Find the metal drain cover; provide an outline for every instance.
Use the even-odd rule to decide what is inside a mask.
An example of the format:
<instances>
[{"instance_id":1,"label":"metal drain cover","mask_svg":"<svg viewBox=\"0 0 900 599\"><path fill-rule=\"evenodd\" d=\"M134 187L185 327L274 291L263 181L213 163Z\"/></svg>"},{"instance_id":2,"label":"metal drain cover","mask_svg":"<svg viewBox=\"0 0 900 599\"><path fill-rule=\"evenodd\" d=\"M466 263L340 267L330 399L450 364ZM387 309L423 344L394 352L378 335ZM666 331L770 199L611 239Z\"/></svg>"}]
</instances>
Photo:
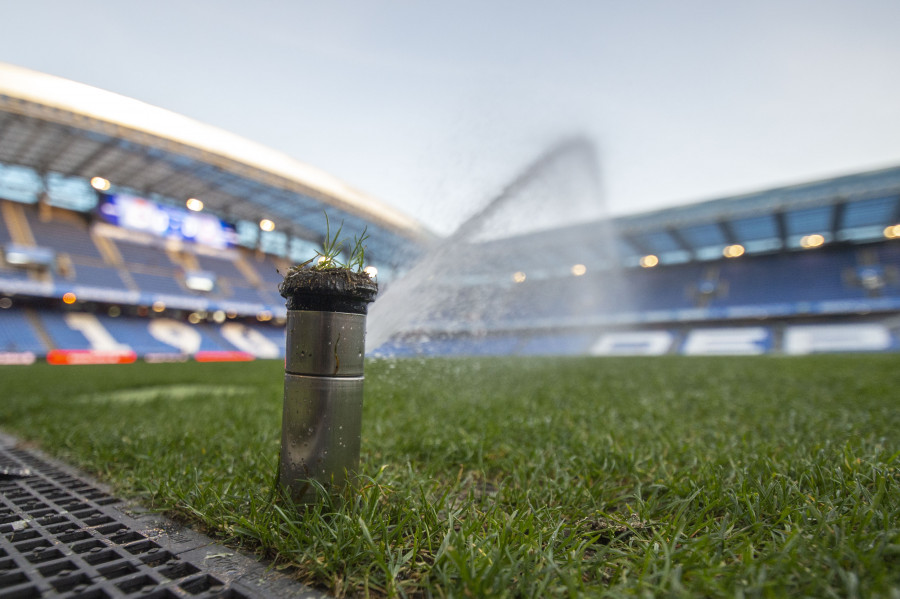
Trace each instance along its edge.
<instances>
[{"instance_id":1,"label":"metal drain cover","mask_svg":"<svg viewBox=\"0 0 900 599\"><path fill-rule=\"evenodd\" d=\"M103 488L66 466L33 451L17 448L13 438L0 434L0 599L25 599L41 597L65 597L85 599L122 598L160 599L177 598L276 598L287 597L322 598L326 596L223 546L164 517L129 506Z\"/></svg>"}]
</instances>

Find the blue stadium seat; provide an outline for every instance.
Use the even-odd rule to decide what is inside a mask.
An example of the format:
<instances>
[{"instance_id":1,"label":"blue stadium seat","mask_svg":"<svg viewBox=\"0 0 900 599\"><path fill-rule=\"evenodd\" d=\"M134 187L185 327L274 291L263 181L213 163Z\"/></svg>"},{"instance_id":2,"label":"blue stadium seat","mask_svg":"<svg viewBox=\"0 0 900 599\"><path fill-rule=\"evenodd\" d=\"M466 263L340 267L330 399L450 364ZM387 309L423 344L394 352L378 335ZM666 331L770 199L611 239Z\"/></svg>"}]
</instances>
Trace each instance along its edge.
<instances>
[{"instance_id":1,"label":"blue stadium seat","mask_svg":"<svg viewBox=\"0 0 900 599\"><path fill-rule=\"evenodd\" d=\"M140 289L144 292L152 294L160 294L182 296L190 296L194 294L185 289L174 279L174 270L172 276L165 276L157 274L152 274L132 272L131 276Z\"/></svg>"},{"instance_id":2,"label":"blue stadium seat","mask_svg":"<svg viewBox=\"0 0 900 599\"><path fill-rule=\"evenodd\" d=\"M265 303L265 300L263 299L255 288L233 285L231 295L226 299L234 301L253 303Z\"/></svg>"},{"instance_id":3,"label":"blue stadium seat","mask_svg":"<svg viewBox=\"0 0 900 599\"><path fill-rule=\"evenodd\" d=\"M27 271L22 269L6 267L0 264L0 278L2 278L20 281L24 281L29 279L29 275Z\"/></svg>"},{"instance_id":4,"label":"blue stadium seat","mask_svg":"<svg viewBox=\"0 0 900 599\"><path fill-rule=\"evenodd\" d=\"M51 247L59 253L64 252L74 256L81 256L98 259L102 259L101 255L89 234L87 223L78 223L66 221L41 221L33 207L27 207L24 211L36 243L40 246Z\"/></svg>"},{"instance_id":5,"label":"blue stadium seat","mask_svg":"<svg viewBox=\"0 0 900 599\"><path fill-rule=\"evenodd\" d=\"M261 257L257 256L250 260L251 264L258 273L263 281L276 287L284 278L284 274L279 272L279 268L275 263L270 256L266 255Z\"/></svg>"},{"instance_id":6,"label":"blue stadium seat","mask_svg":"<svg viewBox=\"0 0 900 599\"><path fill-rule=\"evenodd\" d=\"M155 246L138 244L122 240L116 240L115 244L121 254L123 261L127 264L138 264L150 266L155 266L170 269L174 266L165 251Z\"/></svg>"},{"instance_id":7,"label":"blue stadium seat","mask_svg":"<svg viewBox=\"0 0 900 599\"><path fill-rule=\"evenodd\" d=\"M28 351L38 354L43 354L46 349L30 324L23 309L11 308L7 309L0 309L0 352L23 352Z\"/></svg>"},{"instance_id":8,"label":"blue stadium seat","mask_svg":"<svg viewBox=\"0 0 900 599\"><path fill-rule=\"evenodd\" d=\"M74 280L69 281L74 285L120 290L127 289L118 272L114 267L103 267L83 265L74 265L75 273ZM59 284L65 284L66 280L58 277Z\"/></svg>"},{"instance_id":9,"label":"blue stadium seat","mask_svg":"<svg viewBox=\"0 0 900 599\"><path fill-rule=\"evenodd\" d=\"M75 330L68 326L64 319L64 313L55 311L42 311L40 314L41 321L47 333L53 342L55 349L90 349L90 345L86 337L79 331Z\"/></svg>"},{"instance_id":10,"label":"blue stadium seat","mask_svg":"<svg viewBox=\"0 0 900 599\"><path fill-rule=\"evenodd\" d=\"M178 349L155 338L149 333L148 326L152 319L131 317L118 317L114 318L104 315L97 315L97 319L116 341L129 346L133 350L140 356L150 353L180 353Z\"/></svg>"},{"instance_id":11,"label":"blue stadium seat","mask_svg":"<svg viewBox=\"0 0 900 599\"><path fill-rule=\"evenodd\" d=\"M239 285L250 285L245 277L232 260L208 256L204 254L196 254L196 259L201 269L215 273L221 277L225 277Z\"/></svg>"},{"instance_id":12,"label":"blue stadium seat","mask_svg":"<svg viewBox=\"0 0 900 599\"><path fill-rule=\"evenodd\" d=\"M863 287L850 285L845 278L848 270L853 271L857 265L854 253L847 251L814 250L798 253L772 255L724 262L721 268L721 279L728 284L727 294L713 301L716 306L733 306L785 302L792 303L865 298Z\"/></svg>"}]
</instances>

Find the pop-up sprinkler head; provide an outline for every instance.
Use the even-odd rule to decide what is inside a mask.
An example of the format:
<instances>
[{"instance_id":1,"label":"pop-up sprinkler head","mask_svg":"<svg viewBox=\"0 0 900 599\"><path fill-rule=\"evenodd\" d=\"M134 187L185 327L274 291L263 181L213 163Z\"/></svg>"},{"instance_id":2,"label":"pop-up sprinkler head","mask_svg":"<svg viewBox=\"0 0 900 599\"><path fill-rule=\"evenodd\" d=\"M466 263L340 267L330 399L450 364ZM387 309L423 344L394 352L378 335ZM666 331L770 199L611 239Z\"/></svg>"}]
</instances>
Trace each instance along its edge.
<instances>
[{"instance_id":1,"label":"pop-up sprinkler head","mask_svg":"<svg viewBox=\"0 0 900 599\"><path fill-rule=\"evenodd\" d=\"M359 466L363 393L365 341L365 322L368 305L377 295L377 284L364 272L355 272L348 268L319 269L303 266L291 268L279 288L281 295L286 298L287 314L285 377L282 438L278 479L296 501L305 503L315 500L315 490L310 481L316 481L326 489L340 490Z\"/></svg>"}]
</instances>

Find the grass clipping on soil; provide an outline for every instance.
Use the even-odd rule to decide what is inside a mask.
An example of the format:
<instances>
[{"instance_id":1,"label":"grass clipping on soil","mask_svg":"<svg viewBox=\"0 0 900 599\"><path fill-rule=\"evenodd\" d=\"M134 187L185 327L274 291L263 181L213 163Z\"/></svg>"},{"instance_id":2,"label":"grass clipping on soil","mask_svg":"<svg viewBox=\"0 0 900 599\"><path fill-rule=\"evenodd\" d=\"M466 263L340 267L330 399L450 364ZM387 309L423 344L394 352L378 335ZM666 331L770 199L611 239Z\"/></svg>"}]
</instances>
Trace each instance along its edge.
<instances>
[{"instance_id":1,"label":"grass clipping on soil","mask_svg":"<svg viewBox=\"0 0 900 599\"><path fill-rule=\"evenodd\" d=\"M288 270L283 280L279 285L279 293L286 298L299 294L334 295L347 295L362 299L372 297L377 291L377 283L364 271L359 272L342 267L319 269L298 265Z\"/></svg>"},{"instance_id":2,"label":"grass clipping on soil","mask_svg":"<svg viewBox=\"0 0 900 599\"><path fill-rule=\"evenodd\" d=\"M280 294L286 299L286 305L289 310L322 310L348 312L365 314L367 304L375 299L378 291L377 283L364 271L357 271L344 267L321 268L315 267L309 268L299 265L290 269L279 287Z\"/></svg>"},{"instance_id":3,"label":"grass clipping on soil","mask_svg":"<svg viewBox=\"0 0 900 599\"><path fill-rule=\"evenodd\" d=\"M291 304L293 298L300 296L332 296L367 302L373 301L378 289L377 284L364 269L365 259L365 242L368 237L365 228L361 235L354 237L347 261L342 261L340 257L345 248L345 241L341 237L343 223L332 236L328 214L325 213L326 231L321 250L316 250L316 256L289 269L279 287L279 292Z\"/></svg>"}]
</instances>

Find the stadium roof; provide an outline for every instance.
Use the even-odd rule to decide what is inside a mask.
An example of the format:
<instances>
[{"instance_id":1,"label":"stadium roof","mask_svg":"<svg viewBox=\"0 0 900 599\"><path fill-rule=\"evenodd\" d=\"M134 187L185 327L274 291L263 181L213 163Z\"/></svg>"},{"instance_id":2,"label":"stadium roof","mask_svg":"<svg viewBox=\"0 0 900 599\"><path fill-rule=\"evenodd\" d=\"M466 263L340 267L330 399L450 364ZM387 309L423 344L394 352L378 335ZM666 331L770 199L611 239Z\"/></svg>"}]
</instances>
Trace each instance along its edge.
<instances>
[{"instance_id":1,"label":"stadium roof","mask_svg":"<svg viewBox=\"0 0 900 599\"><path fill-rule=\"evenodd\" d=\"M271 218L281 230L312 241L324 237L323 211L326 207L332 222L344 222L346 231L358 232L368 225L368 249L373 258L394 263L417 254L422 243L435 237L413 219L369 197L327 173L239 136L133 99L60 78L0 63L0 163L23 165L43 174L55 173L86 178L102 176L118 188L179 202L195 196L228 220ZM528 258L529 268L549 272L569 264L598 265L608 263L613 252L625 264L636 265L645 255L657 256L661 264L721 258L724 247L739 245L749 254L802 248L807 236L821 236L823 243L882 240L885 227L900 223L900 166L761 191L612 219L609 223L589 223L495 242L522 249L506 249L501 254Z\"/></svg>"},{"instance_id":2,"label":"stadium roof","mask_svg":"<svg viewBox=\"0 0 900 599\"><path fill-rule=\"evenodd\" d=\"M358 232L368 225L370 255L385 259L406 253L433 236L417 221L351 187L331 175L274 150L228 132L142 102L76 82L0 62L0 162L30 167L42 174L51 173L88 178L99 176L138 193L184 201L192 197L200 198L208 208L230 220L270 218L290 232L308 239L320 239L324 234L323 209L327 209L332 222L345 222L345 230Z\"/></svg>"},{"instance_id":3,"label":"stadium roof","mask_svg":"<svg viewBox=\"0 0 900 599\"><path fill-rule=\"evenodd\" d=\"M737 244L752 252L800 249L810 242L803 239L812 236L822 236L822 243L839 242L863 242L883 239L885 228L900 223L900 166L781 187L642 214L616 218L615 226L620 242L620 248L626 255L667 254L683 254L690 259L720 257L723 247Z\"/></svg>"},{"instance_id":4,"label":"stadium roof","mask_svg":"<svg viewBox=\"0 0 900 599\"><path fill-rule=\"evenodd\" d=\"M524 271L539 278L569 275L575 265L582 265L588 271L606 268L615 264L652 266L719 259L783 251L799 251L837 243L867 243L900 237L900 166L826 179L601 221L595 221L488 242L479 246L491 270ZM652 256L654 260L648 264L644 259ZM475 265L470 270L486 270Z\"/></svg>"}]
</instances>

